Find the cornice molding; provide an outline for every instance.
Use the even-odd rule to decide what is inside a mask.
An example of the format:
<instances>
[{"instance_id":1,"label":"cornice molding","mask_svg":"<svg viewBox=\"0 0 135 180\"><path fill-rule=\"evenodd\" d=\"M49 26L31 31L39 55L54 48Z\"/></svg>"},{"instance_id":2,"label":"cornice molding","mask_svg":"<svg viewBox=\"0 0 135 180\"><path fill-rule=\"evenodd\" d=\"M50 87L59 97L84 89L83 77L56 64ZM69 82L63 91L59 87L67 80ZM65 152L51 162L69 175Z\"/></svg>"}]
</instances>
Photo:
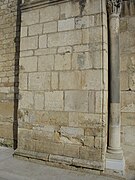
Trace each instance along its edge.
<instances>
[{"instance_id":1,"label":"cornice molding","mask_svg":"<svg viewBox=\"0 0 135 180\"><path fill-rule=\"evenodd\" d=\"M121 11L122 4L122 0L107 0L107 6L108 14L111 15L111 14L120 15Z\"/></svg>"},{"instance_id":2,"label":"cornice molding","mask_svg":"<svg viewBox=\"0 0 135 180\"><path fill-rule=\"evenodd\" d=\"M48 6L58 4L65 2L71 1L69 0L23 0L21 6L21 10L23 11L27 10L26 11L32 8L33 10L33 8L37 8L41 6L41 7L44 6Z\"/></svg>"}]
</instances>

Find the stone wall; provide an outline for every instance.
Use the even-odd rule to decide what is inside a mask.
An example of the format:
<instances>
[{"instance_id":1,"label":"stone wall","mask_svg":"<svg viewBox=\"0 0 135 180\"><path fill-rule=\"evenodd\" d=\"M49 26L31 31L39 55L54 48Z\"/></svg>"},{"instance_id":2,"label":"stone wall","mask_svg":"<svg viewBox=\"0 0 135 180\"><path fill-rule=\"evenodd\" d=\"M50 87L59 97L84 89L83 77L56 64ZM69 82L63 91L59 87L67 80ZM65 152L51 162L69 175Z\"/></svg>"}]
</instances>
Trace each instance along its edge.
<instances>
[{"instance_id":1,"label":"stone wall","mask_svg":"<svg viewBox=\"0 0 135 180\"><path fill-rule=\"evenodd\" d=\"M102 170L104 167L104 161L105 157L107 133L108 83L107 28L106 1L92 0L87 0L84 8L77 2L70 1L56 2L55 4L45 1L38 3L28 1L24 1L22 8L21 44L20 63L20 82L19 87L20 91L19 112L19 144L16 153L28 156L34 152L36 158L42 155L42 159L53 162L61 162L78 166L82 166Z\"/></svg>"},{"instance_id":2,"label":"stone wall","mask_svg":"<svg viewBox=\"0 0 135 180\"><path fill-rule=\"evenodd\" d=\"M122 133L122 143L124 152L124 156L126 161L127 168L132 169L130 170L135 170L135 163L134 165L135 159L135 1L133 0L129 0L131 1L125 1L123 4L122 14L121 21L121 29L120 38L121 46L120 44L121 56L121 103Z\"/></svg>"},{"instance_id":3,"label":"stone wall","mask_svg":"<svg viewBox=\"0 0 135 180\"><path fill-rule=\"evenodd\" d=\"M14 104L14 72L15 52L15 46L14 39L16 36L16 9L17 5L16 4L16 0L1 0L0 3L0 144L3 144L12 146L13 142L13 124Z\"/></svg>"}]
</instances>

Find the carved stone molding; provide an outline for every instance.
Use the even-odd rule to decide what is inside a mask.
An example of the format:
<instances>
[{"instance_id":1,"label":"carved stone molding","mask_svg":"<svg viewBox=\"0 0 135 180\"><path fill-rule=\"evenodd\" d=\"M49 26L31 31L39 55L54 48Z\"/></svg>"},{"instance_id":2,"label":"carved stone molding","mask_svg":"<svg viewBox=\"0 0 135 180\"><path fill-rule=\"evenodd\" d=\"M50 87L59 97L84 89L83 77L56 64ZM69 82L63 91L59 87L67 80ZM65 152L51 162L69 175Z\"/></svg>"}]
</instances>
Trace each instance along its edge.
<instances>
[{"instance_id":1,"label":"carved stone molding","mask_svg":"<svg viewBox=\"0 0 135 180\"><path fill-rule=\"evenodd\" d=\"M121 12L122 0L108 0L107 3L107 8L109 15L112 14L120 15Z\"/></svg>"},{"instance_id":2,"label":"carved stone molding","mask_svg":"<svg viewBox=\"0 0 135 180\"><path fill-rule=\"evenodd\" d=\"M26 10L33 8L36 8L40 6L40 7L45 6L53 5L58 4L63 2L67 2L71 0L22 0L21 8L23 11Z\"/></svg>"}]
</instances>

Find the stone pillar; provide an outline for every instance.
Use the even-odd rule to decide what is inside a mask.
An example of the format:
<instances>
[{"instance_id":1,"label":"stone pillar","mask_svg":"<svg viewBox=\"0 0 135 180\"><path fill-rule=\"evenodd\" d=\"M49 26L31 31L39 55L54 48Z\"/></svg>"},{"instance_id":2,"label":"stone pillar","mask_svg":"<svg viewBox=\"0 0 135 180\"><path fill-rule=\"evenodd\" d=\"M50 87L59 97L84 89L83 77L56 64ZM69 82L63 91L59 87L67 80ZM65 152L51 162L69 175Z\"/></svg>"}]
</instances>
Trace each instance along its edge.
<instances>
[{"instance_id":1,"label":"stone pillar","mask_svg":"<svg viewBox=\"0 0 135 180\"><path fill-rule=\"evenodd\" d=\"M110 91L109 114L109 141L108 152L113 153L119 153L121 152L120 137L120 125L121 127L120 118L120 67L119 48L119 16L121 7L121 3L120 0L109 0L108 3L109 24L109 51L110 55L109 60L109 68L110 74L109 73L110 82L109 80L110 85L109 89Z\"/></svg>"},{"instance_id":2,"label":"stone pillar","mask_svg":"<svg viewBox=\"0 0 135 180\"><path fill-rule=\"evenodd\" d=\"M109 73L110 71L109 78L109 142L107 151L106 162L106 169L111 169L119 172L123 174L124 174L125 163L124 162L122 150L120 140L120 134L121 122L120 113L121 115L120 106L120 69L119 40L119 17L121 9L121 0L108 0L107 5L108 9L109 35Z\"/></svg>"}]
</instances>

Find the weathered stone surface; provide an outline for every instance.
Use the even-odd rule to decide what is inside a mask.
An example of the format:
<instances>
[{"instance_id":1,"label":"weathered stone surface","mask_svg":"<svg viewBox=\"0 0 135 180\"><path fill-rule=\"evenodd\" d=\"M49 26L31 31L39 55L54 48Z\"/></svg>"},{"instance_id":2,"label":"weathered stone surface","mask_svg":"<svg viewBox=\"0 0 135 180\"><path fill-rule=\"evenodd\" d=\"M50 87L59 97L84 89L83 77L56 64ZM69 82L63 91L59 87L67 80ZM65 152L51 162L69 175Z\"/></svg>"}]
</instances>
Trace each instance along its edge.
<instances>
[{"instance_id":1,"label":"weathered stone surface","mask_svg":"<svg viewBox=\"0 0 135 180\"><path fill-rule=\"evenodd\" d=\"M85 90L101 90L102 88L102 73L101 75L102 71L100 70L90 70L88 71L83 71L82 74L82 88Z\"/></svg>"},{"instance_id":2,"label":"weathered stone surface","mask_svg":"<svg viewBox=\"0 0 135 180\"><path fill-rule=\"evenodd\" d=\"M39 10L36 10L32 11L26 12L22 14L22 26L25 26L39 23Z\"/></svg>"},{"instance_id":3,"label":"weathered stone surface","mask_svg":"<svg viewBox=\"0 0 135 180\"><path fill-rule=\"evenodd\" d=\"M47 46L47 36L46 35L42 35L40 36L39 37L39 48L46 48Z\"/></svg>"},{"instance_id":4,"label":"weathered stone surface","mask_svg":"<svg viewBox=\"0 0 135 180\"><path fill-rule=\"evenodd\" d=\"M47 110L62 111L63 109L63 91L54 91L52 92L45 92L45 109Z\"/></svg>"},{"instance_id":5,"label":"weathered stone surface","mask_svg":"<svg viewBox=\"0 0 135 180\"><path fill-rule=\"evenodd\" d=\"M25 37L21 39L21 50L26 50L33 49L37 49L38 45L38 37L36 36L32 36L34 37Z\"/></svg>"},{"instance_id":6,"label":"weathered stone surface","mask_svg":"<svg viewBox=\"0 0 135 180\"><path fill-rule=\"evenodd\" d=\"M59 20L58 23L58 31L65 31L74 29L75 24L74 19L75 18L72 18L64 20Z\"/></svg>"},{"instance_id":7,"label":"weathered stone surface","mask_svg":"<svg viewBox=\"0 0 135 180\"><path fill-rule=\"evenodd\" d=\"M57 21L52 21L54 22L49 22L44 24L43 28L43 32L44 34L49 33L57 32Z\"/></svg>"},{"instance_id":8,"label":"weathered stone surface","mask_svg":"<svg viewBox=\"0 0 135 180\"><path fill-rule=\"evenodd\" d=\"M58 72L52 72L51 79L51 88L55 90L58 89Z\"/></svg>"},{"instance_id":9,"label":"weathered stone surface","mask_svg":"<svg viewBox=\"0 0 135 180\"><path fill-rule=\"evenodd\" d=\"M47 55L45 56L39 56L38 61L38 71L47 71L55 69L54 68L54 56L52 55Z\"/></svg>"},{"instance_id":10,"label":"weathered stone surface","mask_svg":"<svg viewBox=\"0 0 135 180\"><path fill-rule=\"evenodd\" d=\"M42 24L37 24L33 25L29 26L28 32L30 37L31 36L41 34L42 34Z\"/></svg>"},{"instance_id":11,"label":"weathered stone surface","mask_svg":"<svg viewBox=\"0 0 135 180\"><path fill-rule=\"evenodd\" d=\"M38 90L36 91L41 90L49 90L50 88L50 86L51 76L49 72L39 72L35 73L31 73L29 74L28 83L28 89L31 90Z\"/></svg>"},{"instance_id":12,"label":"weathered stone surface","mask_svg":"<svg viewBox=\"0 0 135 180\"><path fill-rule=\"evenodd\" d=\"M25 91L21 91L20 94L21 98L20 101L19 108L24 108L33 109L34 105L33 98L34 97L33 93L29 91L30 92Z\"/></svg>"},{"instance_id":13,"label":"weathered stone surface","mask_svg":"<svg viewBox=\"0 0 135 180\"><path fill-rule=\"evenodd\" d=\"M65 54L64 55L62 54L58 55L60 54L56 55L55 56L55 70L70 70L71 68L71 54L69 53Z\"/></svg>"},{"instance_id":14,"label":"weathered stone surface","mask_svg":"<svg viewBox=\"0 0 135 180\"><path fill-rule=\"evenodd\" d=\"M38 124L54 125L63 126L68 126L69 113L68 112L58 111L37 111L36 114L36 120Z\"/></svg>"},{"instance_id":15,"label":"weathered stone surface","mask_svg":"<svg viewBox=\"0 0 135 180\"><path fill-rule=\"evenodd\" d=\"M85 52L81 53L74 53L72 57L72 68L75 69L88 69L92 68L92 63L93 59L92 58L92 54L91 54L87 52L83 53Z\"/></svg>"},{"instance_id":16,"label":"weathered stone surface","mask_svg":"<svg viewBox=\"0 0 135 180\"><path fill-rule=\"evenodd\" d=\"M37 57L35 56L30 57L20 58L20 70L23 72L29 72L29 71L33 72L37 71Z\"/></svg>"},{"instance_id":17,"label":"weathered stone surface","mask_svg":"<svg viewBox=\"0 0 135 180\"><path fill-rule=\"evenodd\" d=\"M60 89L68 90L73 89L79 89L77 90L81 89L81 73L78 71L74 72L76 71L72 72L74 71L68 71L64 72L60 72L59 79L59 85Z\"/></svg>"},{"instance_id":18,"label":"weathered stone surface","mask_svg":"<svg viewBox=\"0 0 135 180\"><path fill-rule=\"evenodd\" d=\"M132 146L135 146L135 140L134 142L135 136L135 127L133 126L131 127L124 127L124 144Z\"/></svg>"},{"instance_id":19,"label":"weathered stone surface","mask_svg":"<svg viewBox=\"0 0 135 180\"><path fill-rule=\"evenodd\" d=\"M44 93L42 92L38 93L35 93L34 98L35 103L34 101L35 104L35 109L38 110L43 110L44 108Z\"/></svg>"},{"instance_id":20,"label":"weathered stone surface","mask_svg":"<svg viewBox=\"0 0 135 180\"><path fill-rule=\"evenodd\" d=\"M53 5L55 6L49 6L45 8L40 9L40 23L51 21L58 20L59 18L59 6L57 5Z\"/></svg>"},{"instance_id":21,"label":"weathered stone surface","mask_svg":"<svg viewBox=\"0 0 135 180\"><path fill-rule=\"evenodd\" d=\"M65 111L69 111L84 112L88 112L88 92L86 91L66 91L65 94Z\"/></svg>"},{"instance_id":22,"label":"weathered stone surface","mask_svg":"<svg viewBox=\"0 0 135 180\"><path fill-rule=\"evenodd\" d=\"M50 34L48 36L48 47L52 47L63 46L70 45L81 44L82 34L81 36L81 31L77 30L79 31L69 31L65 32Z\"/></svg>"},{"instance_id":23,"label":"weathered stone surface","mask_svg":"<svg viewBox=\"0 0 135 180\"><path fill-rule=\"evenodd\" d=\"M54 155L50 155L49 157L49 161L53 162L62 163L70 165L72 164L72 160L73 158L62 156Z\"/></svg>"}]
</instances>

